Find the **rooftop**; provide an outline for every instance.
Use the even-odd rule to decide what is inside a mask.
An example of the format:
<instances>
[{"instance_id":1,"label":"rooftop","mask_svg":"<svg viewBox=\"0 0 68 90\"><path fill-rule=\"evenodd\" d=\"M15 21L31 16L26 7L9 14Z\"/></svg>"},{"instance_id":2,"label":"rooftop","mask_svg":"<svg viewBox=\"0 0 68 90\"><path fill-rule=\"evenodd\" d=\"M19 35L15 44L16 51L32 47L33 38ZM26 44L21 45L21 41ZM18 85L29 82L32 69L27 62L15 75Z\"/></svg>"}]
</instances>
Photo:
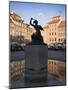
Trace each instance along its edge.
<instances>
[{"instance_id":1,"label":"rooftop","mask_svg":"<svg viewBox=\"0 0 68 90\"><path fill-rule=\"evenodd\" d=\"M53 18L60 18L60 16L53 16Z\"/></svg>"},{"instance_id":2,"label":"rooftop","mask_svg":"<svg viewBox=\"0 0 68 90\"><path fill-rule=\"evenodd\" d=\"M59 19L57 20L53 20L47 23L50 24L57 23L61 20Z\"/></svg>"},{"instance_id":3,"label":"rooftop","mask_svg":"<svg viewBox=\"0 0 68 90\"><path fill-rule=\"evenodd\" d=\"M65 21L61 21L61 22L58 27L60 28L65 27Z\"/></svg>"},{"instance_id":4,"label":"rooftop","mask_svg":"<svg viewBox=\"0 0 68 90\"><path fill-rule=\"evenodd\" d=\"M10 15L13 19L14 20L20 22L22 22L23 21L19 15L15 13L10 13Z\"/></svg>"}]
</instances>

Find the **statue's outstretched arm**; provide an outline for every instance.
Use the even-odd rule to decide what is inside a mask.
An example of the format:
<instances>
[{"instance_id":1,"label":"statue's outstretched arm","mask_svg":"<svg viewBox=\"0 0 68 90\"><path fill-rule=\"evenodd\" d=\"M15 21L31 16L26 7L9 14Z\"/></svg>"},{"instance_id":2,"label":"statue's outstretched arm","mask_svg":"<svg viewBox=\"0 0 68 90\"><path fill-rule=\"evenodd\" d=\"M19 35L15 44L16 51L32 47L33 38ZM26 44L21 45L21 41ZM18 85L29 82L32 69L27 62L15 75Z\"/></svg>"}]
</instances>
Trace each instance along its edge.
<instances>
[{"instance_id":1,"label":"statue's outstretched arm","mask_svg":"<svg viewBox=\"0 0 68 90\"><path fill-rule=\"evenodd\" d=\"M32 24L33 17L32 19L31 17L30 21L30 25L34 26L34 24Z\"/></svg>"}]
</instances>

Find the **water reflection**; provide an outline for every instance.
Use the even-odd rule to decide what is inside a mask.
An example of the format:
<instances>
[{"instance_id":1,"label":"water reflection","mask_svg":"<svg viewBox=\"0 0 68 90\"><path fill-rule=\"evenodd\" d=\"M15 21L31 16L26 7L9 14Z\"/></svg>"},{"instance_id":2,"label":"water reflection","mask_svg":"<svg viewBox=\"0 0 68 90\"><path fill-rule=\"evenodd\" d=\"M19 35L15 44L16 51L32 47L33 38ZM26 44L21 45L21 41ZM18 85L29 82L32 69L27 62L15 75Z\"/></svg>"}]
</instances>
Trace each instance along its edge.
<instances>
[{"instance_id":1,"label":"water reflection","mask_svg":"<svg viewBox=\"0 0 68 90\"><path fill-rule=\"evenodd\" d=\"M61 85L65 85L66 82L65 77L66 79L65 71L66 73L65 69L66 71L65 66L65 62L60 61L56 60L53 60L49 59L48 62L48 86ZM15 88L18 87L24 87L24 78L23 73L25 75L23 71L24 71L25 67L25 60L21 61L14 61L10 62L10 75L11 73L10 78L12 79L10 83L10 87L14 88L15 86ZM43 83L41 85L41 82L38 86L42 85L43 84L44 87L46 85ZM35 86L37 86L36 83Z\"/></svg>"},{"instance_id":2,"label":"water reflection","mask_svg":"<svg viewBox=\"0 0 68 90\"><path fill-rule=\"evenodd\" d=\"M65 66L65 62L60 61L56 60L48 60L48 83L49 87L51 84L51 86L58 85L65 85L66 81L65 80L66 76L65 73L66 75Z\"/></svg>"}]
</instances>

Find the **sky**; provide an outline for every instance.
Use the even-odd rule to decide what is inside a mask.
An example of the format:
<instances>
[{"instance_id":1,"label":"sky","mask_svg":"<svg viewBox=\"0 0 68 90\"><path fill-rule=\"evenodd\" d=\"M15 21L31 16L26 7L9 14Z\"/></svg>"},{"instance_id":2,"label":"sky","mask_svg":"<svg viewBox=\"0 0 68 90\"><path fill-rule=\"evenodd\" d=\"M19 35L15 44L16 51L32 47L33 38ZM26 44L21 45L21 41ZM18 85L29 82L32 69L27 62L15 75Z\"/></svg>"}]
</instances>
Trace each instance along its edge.
<instances>
[{"instance_id":1,"label":"sky","mask_svg":"<svg viewBox=\"0 0 68 90\"><path fill-rule=\"evenodd\" d=\"M65 11L65 5L63 4L52 4L42 3L44 4L40 3L35 3L21 2L16 2L10 1L9 5L10 3L10 5L9 9L11 13L14 12L17 14L19 14L24 21L25 21L28 25L31 17L38 20L39 24L43 26L44 25L48 23L51 19L54 15L55 16L60 15L65 21L65 13L66 9Z\"/></svg>"}]
</instances>

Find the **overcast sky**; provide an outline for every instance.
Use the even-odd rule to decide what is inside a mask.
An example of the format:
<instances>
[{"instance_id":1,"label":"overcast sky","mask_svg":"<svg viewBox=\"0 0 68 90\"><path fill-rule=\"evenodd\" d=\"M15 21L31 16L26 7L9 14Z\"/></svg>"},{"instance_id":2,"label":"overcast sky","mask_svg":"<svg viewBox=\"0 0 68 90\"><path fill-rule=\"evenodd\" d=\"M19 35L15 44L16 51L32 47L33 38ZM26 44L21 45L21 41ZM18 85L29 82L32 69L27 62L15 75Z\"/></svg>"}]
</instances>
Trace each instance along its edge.
<instances>
[{"instance_id":1,"label":"overcast sky","mask_svg":"<svg viewBox=\"0 0 68 90\"><path fill-rule=\"evenodd\" d=\"M25 22L29 24L30 18L33 17L33 18L38 20L40 25L44 25L50 20L51 20L52 17L58 15L62 16L63 19L65 19L65 5L61 4L51 4L43 3L45 4L39 3L29 3L25 2L27 3L23 2L15 2L11 1L10 4L10 12L14 12L20 15Z\"/></svg>"}]
</instances>

